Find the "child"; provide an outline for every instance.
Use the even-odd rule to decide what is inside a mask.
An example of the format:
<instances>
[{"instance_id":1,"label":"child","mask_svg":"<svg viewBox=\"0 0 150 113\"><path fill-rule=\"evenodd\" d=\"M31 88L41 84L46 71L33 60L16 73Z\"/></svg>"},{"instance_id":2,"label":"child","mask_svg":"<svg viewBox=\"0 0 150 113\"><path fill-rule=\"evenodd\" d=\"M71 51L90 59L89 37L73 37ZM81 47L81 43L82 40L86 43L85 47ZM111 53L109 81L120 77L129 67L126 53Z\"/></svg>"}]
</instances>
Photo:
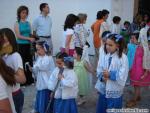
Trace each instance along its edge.
<instances>
[{"instance_id":1,"label":"child","mask_svg":"<svg viewBox=\"0 0 150 113\"><path fill-rule=\"evenodd\" d=\"M66 53L58 53L56 56L56 64L57 66L51 75L49 81L48 80L48 85L49 89L53 91L56 90L54 93L55 93L54 98L55 98L54 103L54 113L78 113L77 107L76 104L75 98L77 98L78 88L78 82L77 77L73 69L73 57L69 57Z\"/></svg>"},{"instance_id":2,"label":"child","mask_svg":"<svg viewBox=\"0 0 150 113\"><path fill-rule=\"evenodd\" d=\"M126 21L124 23L124 27L122 28L120 33L124 38L126 46L129 42L130 32L130 22Z\"/></svg>"},{"instance_id":3,"label":"child","mask_svg":"<svg viewBox=\"0 0 150 113\"><path fill-rule=\"evenodd\" d=\"M127 107L132 107L136 105L138 101L140 101L141 100L140 87L145 86L150 86L150 71L149 73L150 65L150 50L148 46L149 46L148 43L148 38L150 34L150 27L149 29L145 27L146 28L141 29L140 34L139 41L140 39L140 44L137 48L135 54L135 56L132 67L131 68L130 75L131 85L134 86L134 96L132 100L131 98L131 100L127 102Z\"/></svg>"},{"instance_id":4,"label":"child","mask_svg":"<svg viewBox=\"0 0 150 113\"><path fill-rule=\"evenodd\" d=\"M90 68L88 67L90 67L88 62L84 60L81 59L83 51L84 50L78 47L75 48L74 57L75 58L74 65L74 70L77 75L78 79L79 93L78 92L79 98L78 106L79 105L80 105L86 102L86 101L84 97L84 96L88 94L90 89L89 84L90 86L89 81L87 70L92 73L93 73L94 76L94 74L93 70Z\"/></svg>"},{"instance_id":5,"label":"child","mask_svg":"<svg viewBox=\"0 0 150 113\"><path fill-rule=\"evenodd\" d=\"M137 32L135 32L131 34L131 37L130 42L127 47L127 55L129 63L129 69L131 69L133 62L136 50L138 43L139 33Z\"/></svg>"},{"instance_id":6,"label":"child","mask_svg":"<svg viewBox=\"0 0 150 113\"><path fill-rule=\"evenodd\" d=\"M111 32L113 33L120 34L121 28L120 29L120 24L121 18L118 16L114 16L113 19L113 23L111 27Z\"/></svg>"},{"instance_id":7,"label":"child","mask_svg":"<svg viewBox=\"0 0 150 113\"><path fill-rule=\"evenodd\" d=\"M12 94L14 103L16 112L19 113L21 113L23 108L24 100L24 94L20 87L20 83L24 83L26 82L26 78L24 73L22 59L20 55L17 51L17 44L15 35L11 29L7 28L2 28L0 31L0 38L2 41L2 43L0 43L0 55L2 55L2 57L6 64L10 67L15 71L15 75L16 85L14 85L12 91L13 89Z\"/></svg>"},{"instance_id":8,"label":"child","mask_svg":"<svg viewBox=\"0 0 150 113\"><path fill-rule=\"evenodd\" d=\"M74 42L75 44L74 40L75 36L74 35L74 25L75 27L77 20L78 22L78 17L76 15L72 14L68 14L65 21L64 25L63 38L62 37L63 40L62 41L61 52L66 52L68 55L73 56L74 50L75 48L74 45L75 47Z\"/></svg>"},{"instance_id":9,"label":"child","mask_svg":"<svg viewBox=\"0 0 150 113\"><path fill-rule=\"evenodd\" d=\"M104 48L104 46L108 37L111 35L110 31L104 31L102 34L102 44L99 50L99 59L97 69L97 75L99 75L100 74L99 70L101 62L103 62L106 54L107 54L106 48ZM99 85L101 84L99 80L99 78L96 83L95 87L98 91L99 92L100 92ZM99 76L97 76L97 77L98 77Z\"/></svg>"},{"instance_id":10,"label":"child","mask_svg":"<svg viewBox=\"0 0 150 113\"><path fill-rule=\"evenodd\" d=\"M40 42L36 42L36 46L37 56L38 54L37 60L36 60L34 65L33 66L32 70L35 76L37 81L36 83L36 87L37 91L35 105L35 111L38 113L45 113L48 103L49 99L49 96L51 92L50 91L48 88L48 80L54 68L54 65L53 58L47 55L48 50L49 52L49 47L47 43L44 41L38 41Z\"/></svg>"},{"instance_id":11,"label":"child","mask_svg":"<svg viewBox=\"0 0 150 113\"><path fill-rule=\"evenodd\" d=\"M128 74L128 61L127 57L123 52L124 47L123 38L121 35L113 34L111 35L110 35L106 42L105 46L108 53L109 54L105 55L104 59L103 59L104 61L100 63L99 73L100 71L99 77L100 81L101 81L99 98L97 106L97 112L95 113L106 113L106 109L117 109L122 108L122 99L123 91Z\"/></svg>"}]
</instances>

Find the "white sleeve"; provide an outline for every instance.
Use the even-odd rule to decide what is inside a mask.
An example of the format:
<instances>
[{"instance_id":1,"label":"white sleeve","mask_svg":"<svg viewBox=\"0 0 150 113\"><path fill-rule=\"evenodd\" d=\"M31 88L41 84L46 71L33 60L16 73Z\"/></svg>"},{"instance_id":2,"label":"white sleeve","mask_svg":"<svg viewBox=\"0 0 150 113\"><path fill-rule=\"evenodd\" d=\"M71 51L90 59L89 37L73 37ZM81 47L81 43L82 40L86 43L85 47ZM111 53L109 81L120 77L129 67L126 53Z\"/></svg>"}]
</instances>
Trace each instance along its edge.
<instances>
[{"instance_id":1,"label":"white sleeve","mask_svg":"<svg viewBox=\"0 0 150 113\"><path fill-rule=\"evenodd\" d=\"M49 90L54 91L55 88L58 80L57 77L56 73L57 74L58 74L58 70L59 71L57 67L56 67L50 76L48 82L48 88Z\"/></svg>"},{"instance_id":2,"label":"white sleeve","mask_svg":"<svg viewBox=\"0 0 150 113\"><path fill-rule=\"evenodd\" d=\"M102 71L102 66L104 59L103 58L105 57L101 57L105 54L104 53L103 51L105 50L101 50L105 48L101 47L100 46L99 53L99 58L97 68L97 78L98 76L103 70Z\"/></svg>"},{"instance_id":3,"label":"white sleeve","mask_svg":"<svg viewBox=\"0 0 150 113\"><path fill-rule=\"evenodd\" d=\"M14 56L13 62L14 60L13 67L14 65L13 69L15 70L15 73L19 68L23 69L23 64L22 59L19 53L15 53ZM17 60L16 61L16 59L17 59Z\"/></svg>"},{"instance_id":4,"label":"white sleeve","mask_svg":"<svg viewBox=\"0 0 150 113\"><path fill-rule=\"evenodd\" d=\"M101 37L103 32L105 31L109 31L110 30L109 26L107 22L103 22L100 27L100 37Z\"/></svg>"},{"instance_id":5,"label":"white sleeve","mask_svg":"<svg viewBox=\"0 0 150 113\"><path fill-rule=\"evenodd\" d=\"M118 84L122 86L126 86L125 85L128 75L129 68L128 64L128 60L126 55L123 55L121 61L121 65L119 71L117 72L116 79Z\"/></svg>"},{"instance_id":6,"label":"white sleeve","mask_svg":"<svg viewBox=\"0 0 150 113\"><path fill-rule=\"evenodd\" d=\"M71 29L67 29L66 31L66 35L71 35L75 32Z\"/></svg>"},{"instance_id":7,"label":"white sleeve","mask_svg":"<svg viewBox=\"0 0 150 113\"><path fill-rule=\"evenodd\" d=\"M37 64L35 68L37 68L37 70L42 71L49 71L50 69L50 61L49 57L45 57L47 58L43 58L43 60L39 63Z\"/></svg>"},{"instance_id":8,"label":"white sleeve","mask_svg":"<svg viewBox=\"0 0 150 113\"><path fill-rule=\"evenodd\" d=\"M0 100L2 100L8 98L8 93L6 87L7 89L7 85L1 76L0 74Z\"/></svg>"},{"instance_id":9,"label":"white sleeve","mask_svg":"<svg viewBox=\"0 0 150 113\"><path fill-rule=\"evenodd\" d=\"M70 71L70 73L66 73L70 75L68 75L64 78L61 80L61 83L62 87L74 87L76 84L77 79L74 71Z\"/></svg>"},{"instance_id":10,"label":"white sleeve","mask_svg":"<svg viewBox=\"0 0 150 113\"><path fill-rule=\"evenodd\" d=\"M55 64L52 56L49 56L50 60L50 64L51 64L50 68L50 72L52 72L55 68Z\"/></svg>"}]
</instances>

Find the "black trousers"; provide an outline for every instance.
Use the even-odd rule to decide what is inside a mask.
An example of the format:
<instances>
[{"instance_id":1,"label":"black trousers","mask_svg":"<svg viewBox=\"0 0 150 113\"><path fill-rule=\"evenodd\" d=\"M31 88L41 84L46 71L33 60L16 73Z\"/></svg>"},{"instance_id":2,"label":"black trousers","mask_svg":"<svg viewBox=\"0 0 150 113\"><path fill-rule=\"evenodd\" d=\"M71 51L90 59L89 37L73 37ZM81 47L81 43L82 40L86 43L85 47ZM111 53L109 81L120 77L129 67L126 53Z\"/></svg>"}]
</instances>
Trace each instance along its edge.
<instances>
[{"instance_id":1,"label":"black trousers","mask_svg":"<svg viewBox=\"0 0 150 113\"><path fill-rule=\"evenodd\" d=\"M35 82L34 81L34 80L32 76L32 72L28 70L30 69L26 68L25 67L25 63L28 62L29 62L32 67L33 63L31 52L31 49L30 44L18 44L18 51L20 54L22 58L23 62L23 66L26 78L26 80L27 80L25 84L22 85L29 85Z\"/></svg>"}]
</instances>

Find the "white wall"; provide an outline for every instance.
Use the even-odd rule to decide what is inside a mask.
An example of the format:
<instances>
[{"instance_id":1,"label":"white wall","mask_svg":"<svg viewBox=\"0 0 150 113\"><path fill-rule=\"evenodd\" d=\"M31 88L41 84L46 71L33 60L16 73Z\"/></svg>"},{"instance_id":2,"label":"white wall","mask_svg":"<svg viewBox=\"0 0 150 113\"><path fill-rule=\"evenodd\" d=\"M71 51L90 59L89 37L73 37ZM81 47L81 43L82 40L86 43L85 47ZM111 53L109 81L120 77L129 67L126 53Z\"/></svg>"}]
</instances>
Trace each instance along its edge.
<instances>
[{"instance_id":1,"label":"white wall","mask_svg":"<svg viewBox=\"0 0 150 113\"><path fill-rule=\"evenodd\" d=\"M62 36L63 25L67 14L72 13L76 14L81 13L87 13L88 17L87 22L87 26L89 29L91 25L95 20L97 11L106 8L104 9L108 9L111 13L110 16L110 18L112 14L115 16L117 12L118 14L122 14L122 11L123 13L125 8L126 10L127 8L127 12L120 16L132 18L131 17L128 13L128 10L130 10L132 6L131 7L130 1L134 1L132 0L120 0L121 1L124 3L125 1L129 1L127 3L129 4L128 8L125 7L124 9L122 8L118 7L119 12L115 11L116 13L115 13L113 12L114 8L114 3L115 1L117 3L119 0L4 0L0 0L0 28L4 27L8 27L13 28L14 24L16 20L16 12L17 8L21 5L26 5L29 9L29 15L28 20L32 23L33 21L39 14L40 13L39 8L40 3L45 2L49 4L50 8L50 14L52 18L53 24L52 32L52 36L54 47L54 53L56 53L59 49L61 42L60 40ZM92 33L89 38L89 39L92 45ZM90 53L91 54L93 54L93 48L91 48ZM117 4L115 6L116 8ZM130 14L133 15L133 14L134 13ZM111 18L108 19L111 20Z\"/></svg>"}]
</instances>

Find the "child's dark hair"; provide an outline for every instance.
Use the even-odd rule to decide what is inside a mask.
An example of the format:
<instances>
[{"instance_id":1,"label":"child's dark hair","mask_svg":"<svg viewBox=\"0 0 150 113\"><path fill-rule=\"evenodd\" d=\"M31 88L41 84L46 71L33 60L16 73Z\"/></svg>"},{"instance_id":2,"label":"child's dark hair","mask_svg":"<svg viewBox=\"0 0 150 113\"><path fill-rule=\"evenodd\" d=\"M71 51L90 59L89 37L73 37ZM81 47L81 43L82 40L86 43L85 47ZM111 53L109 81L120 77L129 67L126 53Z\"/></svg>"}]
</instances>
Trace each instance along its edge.
<instances>
[{"instance_id":1,"label":"child's dark hair","mask_svg":"<svg viewBox=\"0 0 150 113\"><path fill-rule=\"evenodd\" d=\"M139 38L139 32L134 32L130 35L133 36L135 36L136 40L140 39Z\"/></svg>"},{"instance_id":2,"label":"child's dark hair","mask_svg":"<svg viewBox=\"0 0 150 113\"><path fill-rule=\"evenodd\" d=\"M118 57L121 58L124 50L125 48L125 44L123 36L118 34L113 34L111 35L110 35L108 39L113 40L117 45L118 43Z\"/></svg>"},{"instance_id":3,"label":"child's dark hair","mask_svg":"<svg viewBox=\"0 0 150 113\"><path fill-rule=\"evenodd\" d=\"M117 23L121 21L121 18L118 16L114 16L113 19L113 23Z\"/></svg>"},{"instance_id":4,"label":"child's dark hair","mask_svg":"<svg viewBox=\"0 0 150 113\"><path fill-rule=\"evenodd\" d=\"M68 54L64 52L62 52L64 53L60 52L56 54L56 59L61 59L64 63L66 67L67 65L67 68L72 69L73 69L74 65L73 61L74 63L73 58L74 57L68 56Z\"/></svg>"},{"instance_id":5,"label":"child's dark hair","mask_svg":"<svg viewBox=\"0 0 150 113\"><path fill-rule=\"evenodd\" d=\"M46 41L38 41L37 40L36 45L40 45L45 51L48 56L50 54L50 50L49 46Z\"/></svg>"},{"instance_id":6,"label":"child's dark hair","mask_svg":"<svg viewBox=\"0 0 150 113\"><path fill-rule=\"evenodd\" d=\"M130 27L130 22L129 21L125 21L124 24L125 25L129 25Z\"/></svg>"},{"instance_id":7,"label":"child's dark hair","mask_svg":"<svg viewBox=\"0 0 150 113\"><path fill-rule=\"evenodd\" d=\"M81 59L83 53L83 49L79 47L75 47L75 50L78 56L79 54Z\"/></svg>"}]
</instances>

